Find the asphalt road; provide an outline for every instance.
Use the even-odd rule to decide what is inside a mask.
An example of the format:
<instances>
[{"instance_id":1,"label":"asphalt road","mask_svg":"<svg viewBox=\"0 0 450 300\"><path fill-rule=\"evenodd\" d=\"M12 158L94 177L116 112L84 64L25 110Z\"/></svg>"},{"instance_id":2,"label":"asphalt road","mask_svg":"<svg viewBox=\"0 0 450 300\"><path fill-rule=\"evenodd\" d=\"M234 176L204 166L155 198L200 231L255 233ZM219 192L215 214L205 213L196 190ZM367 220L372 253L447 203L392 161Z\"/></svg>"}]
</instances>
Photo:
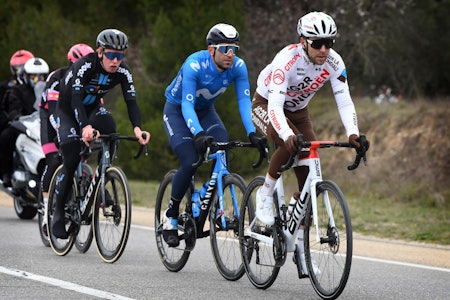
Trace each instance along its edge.
<instances>
[{"instance_id":1,"label":"asphalt road","mask_svg":"<svg viewBox=\"0 0 450 300\"><path fill-rule=\"evenodd\" d=\"M216 269L210 249L208 238L199 240L184 269L176 273L167 271L161 262L157 253L153 229L150 225L153 221L151 211L139 209L133 210L133 223L139 223L144 225L134 225L131 229L129 241L122 257L114 264L103 263L97 253L94 244L87 253L81 254L74 248L67 256L59 257L41 243L36 220L20 220L10 205L0 202L0 299L203 299L207 298L246 299L318 299L308 279L299 280L290 254L273 286L266 290L257 290L245 276L238 281L230 282L222 278ZM449 263L450 248L443 247L409 244L396 241L373 241L368 238L360 240L355 240L355 253L351 273L346 288L339 299L449 299L450 269L443 263L439 266L432 266L417 262L413 263L359 254L365 251L377 252L379 256L384 252L411 253L419 253L423 256L440 256L442 261ZM371 250L362 250L370 245ZM391 249L386 251L378 248Z\"/></svg>"}]
</instances>

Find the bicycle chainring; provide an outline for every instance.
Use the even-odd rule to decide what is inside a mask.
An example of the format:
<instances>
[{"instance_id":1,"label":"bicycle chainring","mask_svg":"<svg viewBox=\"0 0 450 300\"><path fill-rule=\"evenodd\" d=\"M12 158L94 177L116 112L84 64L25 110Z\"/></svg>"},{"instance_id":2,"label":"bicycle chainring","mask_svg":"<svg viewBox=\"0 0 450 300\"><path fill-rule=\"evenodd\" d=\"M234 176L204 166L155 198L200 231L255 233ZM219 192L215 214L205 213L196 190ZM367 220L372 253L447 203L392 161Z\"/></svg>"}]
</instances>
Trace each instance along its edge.
<instances>
[{"instance_id":1,"label":"bicycle chainring","mask_svg":"<svg viewBox=\"0 0 450 300\"><path fill-rule=\"evenodd\" d=\"M286 240L283 232L281 228L281 227L275 225L275 226L272 227L275 229L273 233L273 251L275 262L277 267L281 267L285 263L287 255L287 251Z\"/></svg>"},{"instance_id":2,"label":"bicycle chainring","mask_svg":"<svg viewBox=\"0 0 450 300\"><path fill-rule=\"evenodd\" d=\"M181 227L182 234L179 236L180 240L184 239L186 245L186 249L184 250L190 251L194 249L196 243L197 231L195 222L191 215L187 214L189 213L184 212L178 216L179 228Z\"/></svg>"}]
</instances>

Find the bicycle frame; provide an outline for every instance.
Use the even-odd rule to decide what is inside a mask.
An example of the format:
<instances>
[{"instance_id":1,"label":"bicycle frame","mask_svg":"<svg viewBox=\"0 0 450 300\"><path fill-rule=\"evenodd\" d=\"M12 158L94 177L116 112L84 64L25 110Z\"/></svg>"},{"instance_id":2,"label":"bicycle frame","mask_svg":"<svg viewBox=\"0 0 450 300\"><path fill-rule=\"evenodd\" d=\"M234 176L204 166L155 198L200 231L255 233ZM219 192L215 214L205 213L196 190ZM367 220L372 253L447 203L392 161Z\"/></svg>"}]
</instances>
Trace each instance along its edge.
<instances>
[{"instance_id":1,"label":"bicycle frame","mask_svg":"<svg viewBox=\"0 0 450 300\"><path fill-rule=\"evenodd\" d=\"M323 181L322 176L320 160L318 152L318 148L324 147L328 142L318 141L312 141L308 157L299 159L297 154L292 167L303 166L309 166L309 172L299 198L296 203L288 220L286 214L286 206L282 174L278 179L275 186L274 201L277 205L277 210L281 220L282 227L286 240L287 252L291 252L295 251L296 237L302 220L306 212L307 204L311 201L314 225L316 229L316 241L319 242L320 238L318 231L317 214L317 208L316 185ZM256 217L249 228L247 234L256 239L261 240L269 244L273 245L273 238L250 231L256 221ZM335 225L333 216L328 197L325 191L325 205L327 209L329 219L331 226ZM330 144L334 144L334 142L329 142Z\"/></svg>"},{"instance_id":2,"label":"bicycle frame","mask_svg":"<svg viewBox=\"0 0 450 300\"><path fill-rule=\"evenodd\" d=\"M100 190L102 202L105 198L105 188L104 190L105 182L105 175L107 168L111 167L110 150L110 145L111 141L101 141L101 153L103 153L102 158L97 167L87 190L86 194L83 198L82 205L80 205L82 220L86 220L88 217L95 198L94 196L94 192L97 188L98 184L102 185L101 186ZM82 164L80 163L76 172L82 172L81 168ZM105 205L103 205L103 213L105 213ZM77 173L77 175L80 174L82 173Z\"/></svg>"},{"instance_id":3,"label":"bicycle frame","mask_svg":"<svg viewBox=\"0 0 450 300\"><path fill-rule=\"evenodd\" d=\"M205 223L211 206L211 202L214 192L217 191L217 196L218 196L221 221L222 228L227 228L225 215L222 213L224 210L223 187L223 178L230 173L227 166L226 151L224 150L217 150L216 152L208 155L206 161L216 160L215 161L214 167L210 177L205 184L206 191L205 195L201 200L200 214L196 220L196 224L197 228L203 228ZM235 212L239 210L234 189L234 186L231 186L232 199ZM209 236L209 230L196 235L199 237ZM195 188L194 180L191 189L191 196Z\"/></svg>"}]
</instances>

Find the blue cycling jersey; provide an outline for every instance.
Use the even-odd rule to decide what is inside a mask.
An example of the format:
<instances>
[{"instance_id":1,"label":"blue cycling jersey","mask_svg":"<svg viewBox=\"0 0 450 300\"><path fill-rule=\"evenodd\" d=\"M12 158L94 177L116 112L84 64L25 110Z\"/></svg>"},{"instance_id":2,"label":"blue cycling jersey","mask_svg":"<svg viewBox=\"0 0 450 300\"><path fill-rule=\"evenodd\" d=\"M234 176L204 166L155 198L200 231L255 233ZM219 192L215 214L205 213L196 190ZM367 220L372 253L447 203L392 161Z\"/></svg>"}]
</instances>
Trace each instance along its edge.
<instances>
[{"instance_id":1,"label":"blue cycling jersey","mask_svg":"<svg viewBox=\"0 0 450 300\"><path fill-rule=\"evenodd\" d=\"M247 135L256 131L251 119L251 111L250 88L248 80L248 74L245 62L241 59L235 56L232 66L223 72L219 72L213 61L212 57L207 50L201 50L190 55L185 61L177 75L171 83L166 89L165 94L167 101L174 104L181 105L183 117L192 134L195 135L204 130L201 126L195 111L204 109L213 105L220 95L224 93L229 85L234 82L240 114L247 133Z\"/></svg>"}]
</instances>

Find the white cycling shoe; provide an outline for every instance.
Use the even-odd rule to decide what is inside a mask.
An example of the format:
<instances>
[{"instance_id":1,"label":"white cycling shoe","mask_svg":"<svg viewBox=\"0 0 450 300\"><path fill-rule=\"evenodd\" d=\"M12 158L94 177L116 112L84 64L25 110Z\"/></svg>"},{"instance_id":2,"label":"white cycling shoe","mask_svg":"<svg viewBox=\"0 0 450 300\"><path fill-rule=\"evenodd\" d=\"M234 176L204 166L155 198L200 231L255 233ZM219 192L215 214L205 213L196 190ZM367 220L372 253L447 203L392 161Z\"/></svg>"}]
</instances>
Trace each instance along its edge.
<instances>
[{"instance_id":1,"label":"white cycling shoe","mask_svg":"<svg viewBox=\"0 0 450 300\"><path fill-rule=\"evenodd\" d=\"M259 188L256 194L256 213L255 211L256 216L260 221L269 226L273 225L275 221L274 218L273 201L273 197L269 196L261 196L260 194L260 190Z\"/></svg>"},{"instance_id":2,"label":"white cycling shoe","mask_svg":"<svg viewBox=\"0 0 450 300\"><path fill-rule=\"evenodd\" d=\"M306 266L305 254L304 253L300 253L300 260L302 272L305 275L309 276L309 274L308 270ZM322 274L316 262L312 259L311 264L312 262L313 270L314 272L316 277Z\"/></svg>"}]
</instances>

